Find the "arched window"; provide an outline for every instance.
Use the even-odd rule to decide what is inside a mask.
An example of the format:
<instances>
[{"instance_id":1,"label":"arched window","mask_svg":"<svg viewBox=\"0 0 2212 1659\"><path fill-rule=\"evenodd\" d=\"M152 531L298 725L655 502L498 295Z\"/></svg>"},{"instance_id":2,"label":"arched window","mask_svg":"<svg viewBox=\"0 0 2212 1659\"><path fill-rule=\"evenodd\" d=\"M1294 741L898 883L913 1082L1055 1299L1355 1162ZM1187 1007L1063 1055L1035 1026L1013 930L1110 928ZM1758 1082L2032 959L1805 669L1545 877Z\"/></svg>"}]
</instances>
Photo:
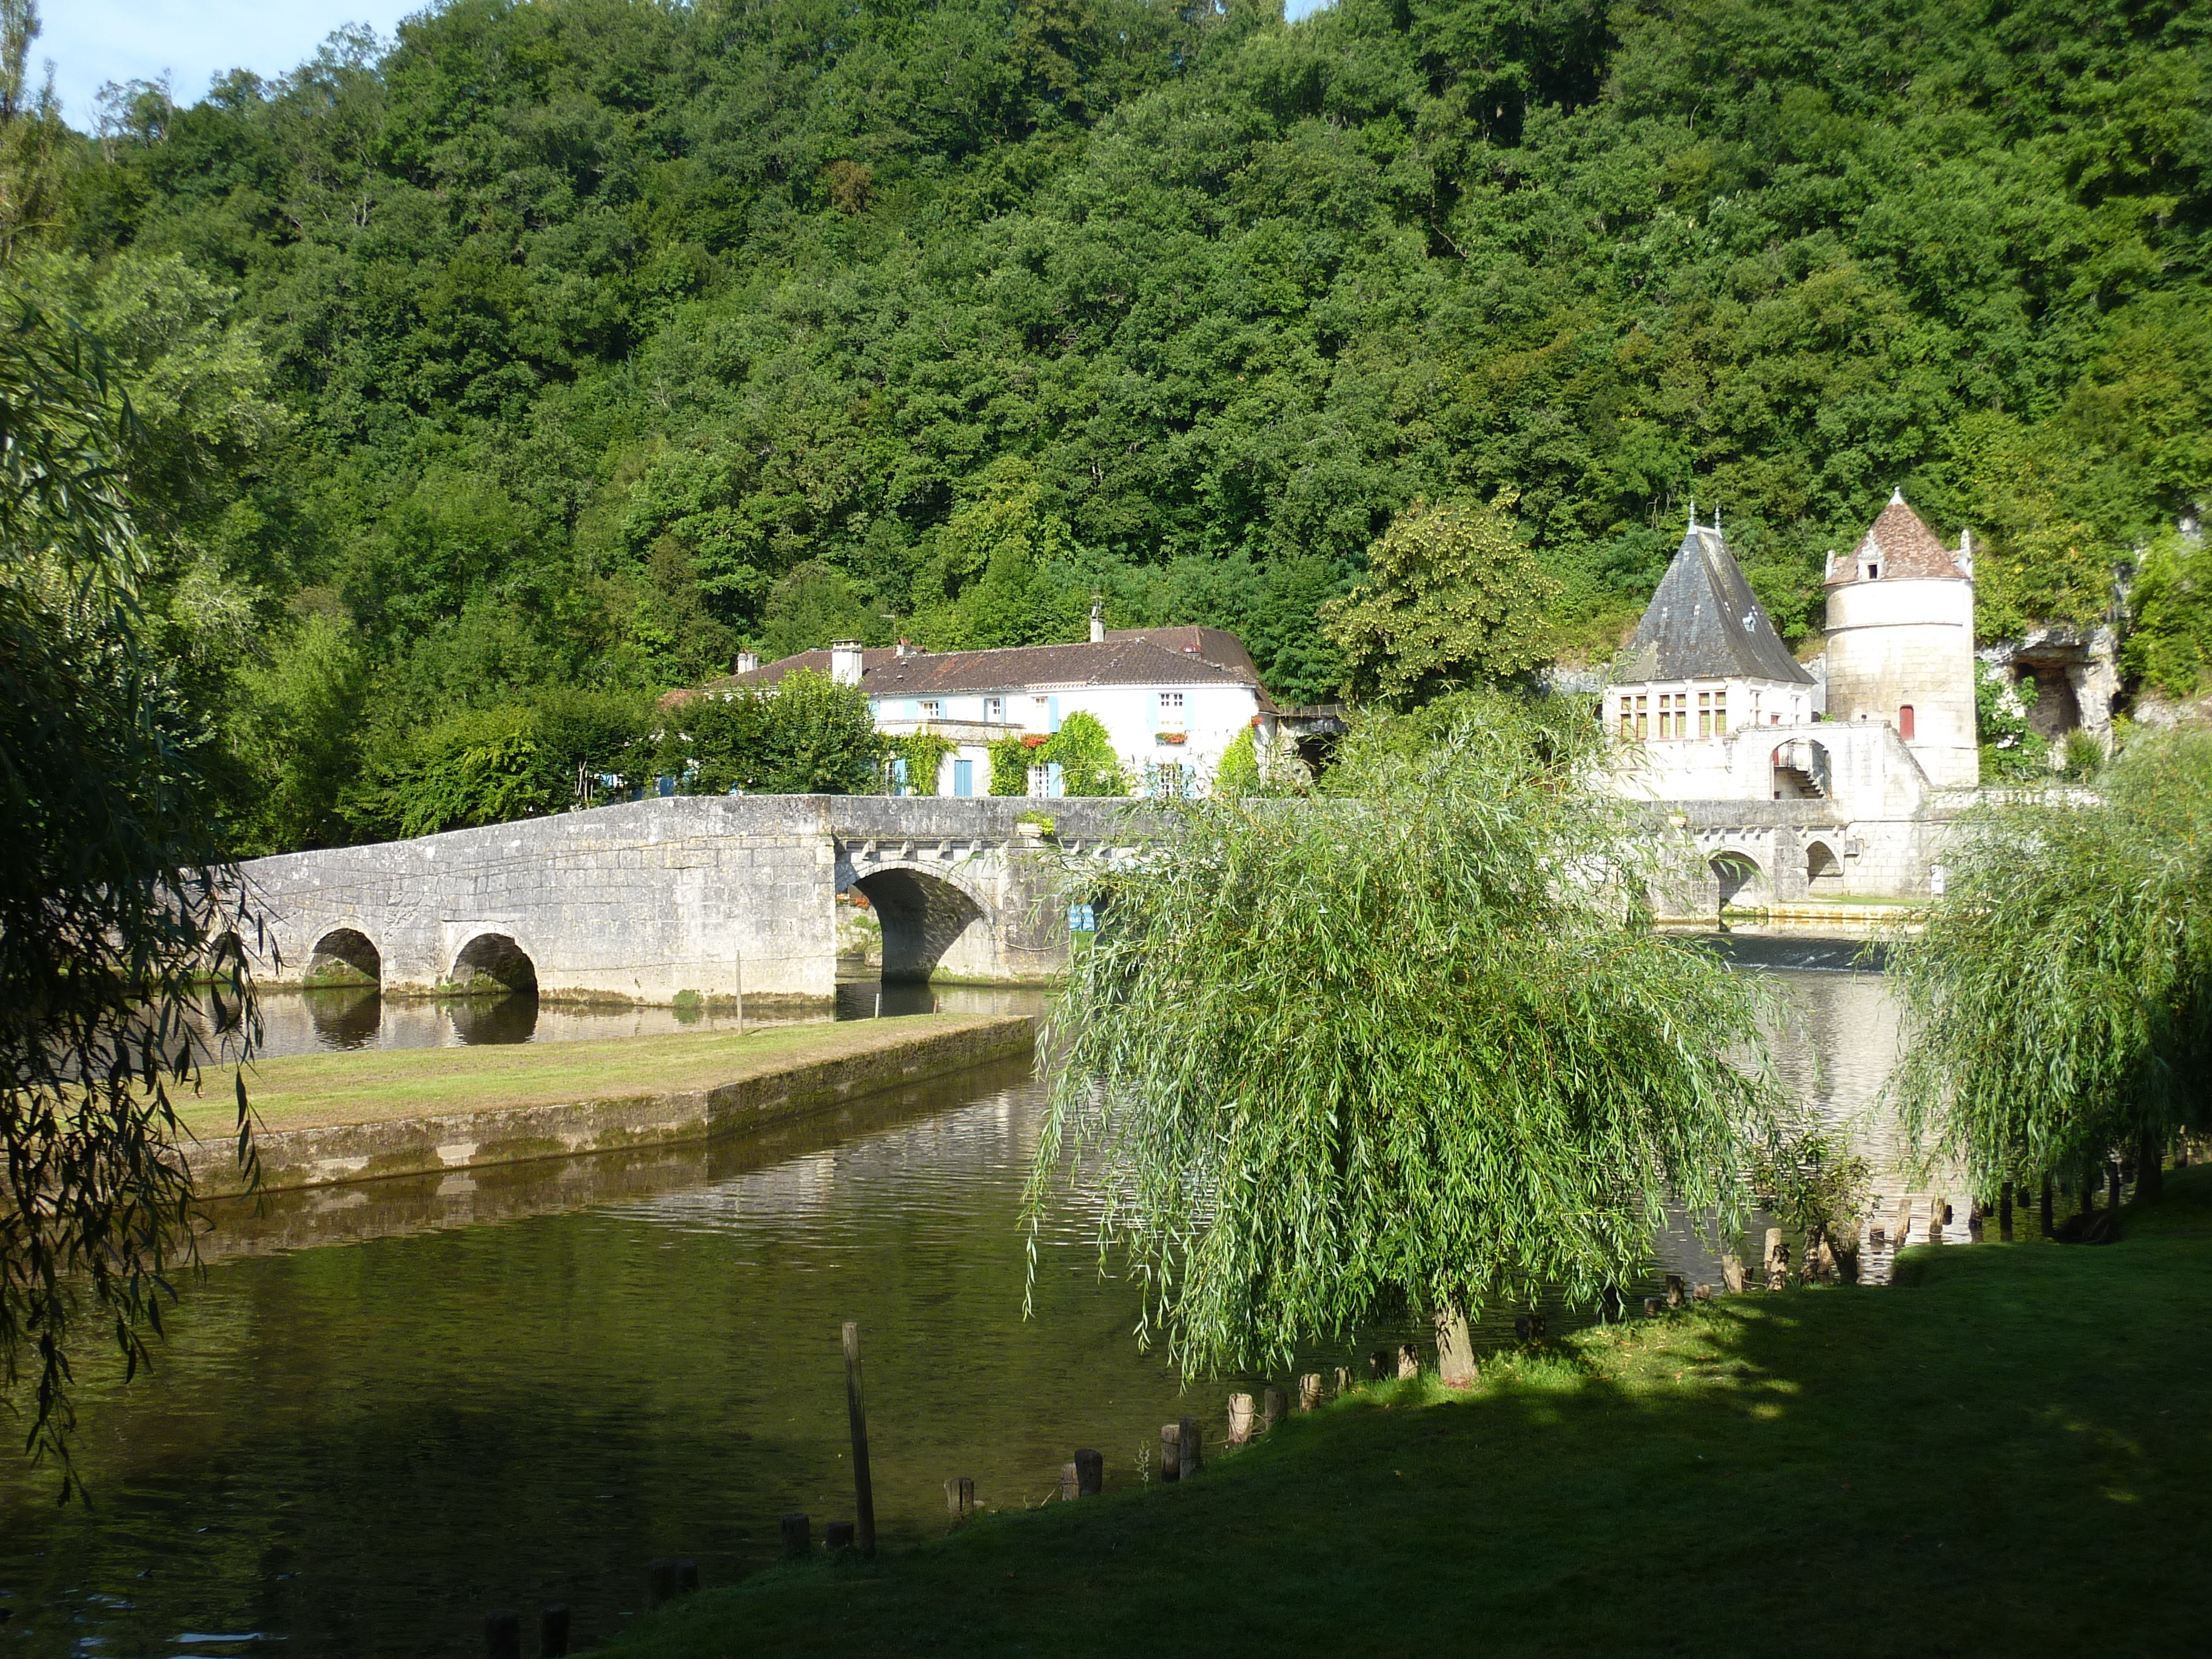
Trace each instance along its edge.
<instances>
[{"instance_id":1,"label":"arched window","mask_svg":"<svg viewBox=\"0 0 2212 1659\"><path fill-rule=\"evenodd\" d=\"M1914 707L1909 705L1900 706L1899 713L1899 730L1901 738L1908 742L1913 740L1916 734Z\"/></svg>"}]
</instances>

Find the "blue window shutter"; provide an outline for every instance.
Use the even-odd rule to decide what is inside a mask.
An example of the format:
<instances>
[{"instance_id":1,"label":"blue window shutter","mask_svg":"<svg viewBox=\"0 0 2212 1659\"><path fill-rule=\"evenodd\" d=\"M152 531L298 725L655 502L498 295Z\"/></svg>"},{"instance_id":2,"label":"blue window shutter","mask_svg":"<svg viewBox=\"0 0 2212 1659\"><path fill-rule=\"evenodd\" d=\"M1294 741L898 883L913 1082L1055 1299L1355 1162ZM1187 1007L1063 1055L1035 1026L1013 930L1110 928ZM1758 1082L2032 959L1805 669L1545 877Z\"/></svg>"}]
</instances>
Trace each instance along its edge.
<instances>
[{"instance_id":1,"label":"blue window shutter","mask_svg":"<svg viewBox=\"0 0 2212 1659\"><path fill-rule=\"evenodd\" d=\"M1057 732L1060 728L1060 717L1058 696L1053 696L1048 699L1048 728L1051 732Z\"/></svg>"},{"instance_id":2,"label":"blue window shutter","mask_svg":"<svg viewBox=\"0 0 2212 1659\"><path fill-rule=\"evenodd\" d=\"M957 797L969 797L973 795L973 762L964 758L954 761L954 794Z\"/></svg>"}]
</instances>

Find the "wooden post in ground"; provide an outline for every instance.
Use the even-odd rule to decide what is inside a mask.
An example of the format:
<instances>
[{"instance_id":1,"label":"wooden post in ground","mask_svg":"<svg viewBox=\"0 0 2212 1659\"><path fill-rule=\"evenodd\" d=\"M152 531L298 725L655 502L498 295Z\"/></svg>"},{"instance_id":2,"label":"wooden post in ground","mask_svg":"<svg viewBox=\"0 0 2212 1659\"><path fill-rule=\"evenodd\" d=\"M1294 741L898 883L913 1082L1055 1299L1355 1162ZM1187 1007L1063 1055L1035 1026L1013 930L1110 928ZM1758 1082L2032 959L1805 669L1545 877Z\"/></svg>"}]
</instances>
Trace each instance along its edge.
<instances>
[{"instance_id":1,"label":"wooden post in ground","mask_svg":"<svg viewBox=\"0 0 2212 1659\"><path fill-rule=\"evenodd\" d=\"M1076 1473L1076 1497L1097 1497L1103 1493L1103 1455L1095 1449L1079 1448L1075 1452L1073 1463Z\"/></svg>"},{"instance_id":2,"label":"wooden post in ground","mask_svg":"<svg viewBox=\"0 0 2212 1659\"><path fill-rule=\"evenodd\" d=\"M1335 1367L1335 1389L1338 1394L1347 1392L1352 1385L1352 1376L1350 1368L1343 1366Z\"/></svg>"},{"instance_id":3,"label":"wooden post in ground","mask_svg":"<svg viewBox=\"0 0 2212 1659\"><path fill-rule=\"evenodd\" d=\"M569 1651L570 1632L569 1608L564 1604L549 1604L542 1607L539 1621L540 1637L539 1650L542 1659L564 1659Z\"/></svg>"},{"instance_id":4,"label":"wooden post in ground","mask_svg":"<svg viewBox=\"0 0 2212 1659\"><path fill-rule=\"evenodd\" d=\"M947 1479L944 1484L949 1514L955 1522L963 1522L970 1516L975 1506L975 1491L973 1477L959 1476Z\"/></svg>"},{"instance_id":5,"label":"wooden post in ground","mask_svg":"<svg viewBox=\"0 0 2212 1659\"><path fill-rule=\"evenodd\" d=\"M834 1553L854 1548L855 1536L854 1522L839 1521L827 1523L824 1533L825 1549Z\"/></svg>"},{"instance_id":6,"label":"wooden post in ground","mask_svg":"<svg viewBox=\"0 0 2212 1659\"><path fill-rule=\"evenodd\" d=\"M1723 1281L1728 1291L1735 1294L1741 1294L1747 1286L1744 1266L1741 1256L1733 1252L1723 1253L1722 1259Z\"/></svg>"},{"instance_id":7,"label":"wooden post in ground","mask_svg":"<svg viewBox=\"0 0 2212 1659\"><path fill-rule=\"evenodd\" d=\"M1180 1480L1182 1466L1180 1443L1181 1426L1178 1422L1162 1425L1161 1434L1161 1475L1164 1481L1173 1482Z\"/></svg>"},{"instance_id":8,"label":"wooden post in ground","mask_svg":"<svg viewBox=\"0 0 2212 1659\"><path fill-rule=\"evenodd\" d=\"M1396 1376L1401 1381L1419 1378L1420 1366L1419 1352L1411 1343L1400 1345L1396 1361Z\"/></svg>"},{"instance_id":9,"label":"wooden post in ground","mask_svg":"<svg viewBox=\"0 0 2212 1659\"><path fill-rule=\"evenodd\" d=\"M858 1324L848 1321L842 1328L855 1489L858 1547L863 1557L873 1558L876 1543Z\"/></svg>"},{"instance_id":10,"label":"wooden post in ground","mask_svg":"<svg viewBox=\"0 0 2212 1659\"><path fill-rule=\"evenodd\" d=\"M1261 1427L1264 1430L1272 1430L1286 1414L1285 1395L1282 1389L1269 1385L1262 1390Z\"/></svg>"},{"instance_id":11,"label":"wooden post in ground","mask_svg":"<svg viewBox=\"0 0 2212 1659\"><path fill-rule=\"evenodd\" d=\"M1766 1289L1770 1291L1778 1291L1787 1288L1789 1255L1782 1228L1773 1227L1765 1231L1764 1260Z\"/></svg>"},{"instance_id":12,"label":"wooden post in ground","mask_svg":"<svg viewBox=\"0 0 2212 1659\"><path fill-rule=\"evenodd\" d=\"M811 1522L807 1513L790 1512L781 1516L780 1525L783 1555L787 1560L804 1559L811 1552Z\"/></svg>"},{"instance_id":13,"label":"wooden post in ground","mask_svg":"<svg viewBox=\"0 0 2212 1659\"><path fill-rule=\"evenodd\" d=\"M1073 1460L1062 1464L1058 1491L1059 1501L1073 1502L1079 1494L1079 1482L1078 1466Z\"/></svg>"},{"instance_id":14,"label":"wooden post in ground","mask_svg":"<svg viewBox=\"0 0 2212 1659\"><path fill-rule=\"evenodd\" d=\"M1320 1373L1303 1374L1298 1380L1298 1411L1309 1412L1317 1408L1322 1399L1323 1379Z\"/></svg>"},{"instance_id":15,"label":"wooden post in ground","mask_svg":"<svg viewBox=\"0 0 2212 1659\"><path fill-rule=\"evenodd\" d=\"M1245 1445L1251 1437L1255 1416L1255 1401L1249 1393L1237 1393L1230 1396L1228 1404L1229 1418L1228 1444L1233 1447Z\"/></svg>"},{"instance_id":16,"label":"wooden post in ground","mask_svg":"<svg viewBox=\"0 0 2212 1659\"><path fill-rule=\"evenodd\" d=\"M1202 1439L1199 1419L1185 1416L1178 1424L1178 1445L1180 1462L1180 1479L1188 1480L1199 1474L1202 1465Z\"/></svg>"},{"instance_id":17,"label":"wooden post in ground","mask_svg":"<svg viewBox=\"0 0 2212 1659\"><path fill-rule=\"evenodd\" d=\"M519 1614L512 1610L496 1610L486 1614L484 1621L485 1644L488 1659L521 1659Z\"/></svg>"}]
</instances>

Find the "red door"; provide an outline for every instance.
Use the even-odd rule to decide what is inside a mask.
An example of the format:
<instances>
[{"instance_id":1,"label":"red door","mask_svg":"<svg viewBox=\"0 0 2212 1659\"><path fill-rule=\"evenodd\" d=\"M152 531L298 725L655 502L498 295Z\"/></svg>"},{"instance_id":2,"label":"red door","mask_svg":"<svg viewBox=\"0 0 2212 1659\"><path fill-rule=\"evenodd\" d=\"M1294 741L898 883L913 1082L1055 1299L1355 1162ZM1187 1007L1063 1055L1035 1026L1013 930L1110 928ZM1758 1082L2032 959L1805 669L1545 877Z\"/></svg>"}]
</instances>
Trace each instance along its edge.
<instances>
[{"instance_id":1,"label":"red door","mask_svg":"<svg viewBox=\"0 0 2212 1659\"><path fill-rule=\"evenodd\" d=\"M1908 742L1915 738L1915 713L1912 706L1905 705L1899 708L1899 728L1901 738Z\"/></svg>"}]
</instances>

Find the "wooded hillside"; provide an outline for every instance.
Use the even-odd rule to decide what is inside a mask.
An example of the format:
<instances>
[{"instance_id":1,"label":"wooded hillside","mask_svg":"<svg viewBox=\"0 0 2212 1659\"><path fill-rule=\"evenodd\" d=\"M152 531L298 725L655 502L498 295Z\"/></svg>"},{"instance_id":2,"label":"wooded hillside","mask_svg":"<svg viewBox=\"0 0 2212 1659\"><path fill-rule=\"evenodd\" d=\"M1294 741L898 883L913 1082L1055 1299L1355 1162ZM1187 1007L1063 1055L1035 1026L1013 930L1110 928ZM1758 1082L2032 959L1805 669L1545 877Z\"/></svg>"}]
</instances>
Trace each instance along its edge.
<instances>
[{"instance_id":1,"label":"wooded hillside","mask_svg":"<svg viewBox=\"0 0 2212 1659\"><path fill-rule=\"evenodd\" d=\"M440 743L536 742L570 772L651 693L723 671L741 643L778 653L849 635L950 647L1077 638L1094 588L1115 624L1198 621L1237 630L1281 697L1330 696L1342 678L1315 619L1409 501L1516 490L1520 528L1558 586L1555 623L1567 654L1606 653L1656 584L1691 497L1718 512L1786 635L1818 627L1820 566L1901 484L1940 533L1978 532L1985 631L2103 615L2117 563L2150 561L2148 673L2184 690L2205 665L2212 572L2173 526L2212 494L2212 12L2174 0L1349 0L1293 27L1273 6L1127 0L456 0L404 26L396 46L345 38L281 83L235 76L197 102L123 88L100 135L77 138L31 108L11 115L9 201L51 204L13 236L14 283L110 338L142 420L133 491L168 551L167 647L228 769L237 844L258 850L379 832L378 798Z\"/></svg>"}]
</instances>

